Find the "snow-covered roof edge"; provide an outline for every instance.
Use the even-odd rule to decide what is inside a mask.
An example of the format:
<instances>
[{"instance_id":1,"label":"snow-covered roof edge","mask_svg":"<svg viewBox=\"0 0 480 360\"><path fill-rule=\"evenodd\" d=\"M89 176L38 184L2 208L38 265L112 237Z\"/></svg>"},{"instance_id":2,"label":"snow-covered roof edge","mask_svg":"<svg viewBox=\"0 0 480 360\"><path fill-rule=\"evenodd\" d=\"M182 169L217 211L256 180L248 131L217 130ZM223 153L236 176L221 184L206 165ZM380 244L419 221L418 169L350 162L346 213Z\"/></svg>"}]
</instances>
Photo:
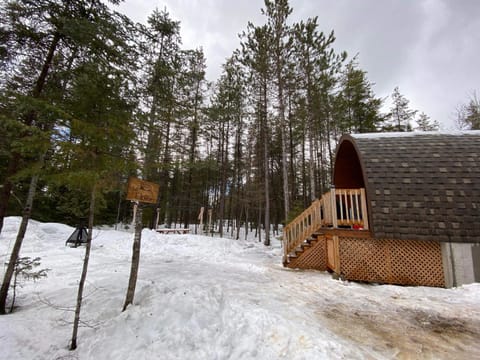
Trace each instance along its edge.
<instances>
[{"instance_id":1,"label":"snow-covered roof edge","mask_svg":"<svg viewBox=\"0 0 480 360\"><path fill-rule=\"evenodd\" d=\"M454 136L471 135L480 136L480 130L469 130L455 131L449 130L451 131L431 131L425 132L421 131L417 132L397 132L375 133L349 134L352 137L356 139L367 139L390 138L409 137L430 135L449 136Z\"/></svg>"}]
</instances>

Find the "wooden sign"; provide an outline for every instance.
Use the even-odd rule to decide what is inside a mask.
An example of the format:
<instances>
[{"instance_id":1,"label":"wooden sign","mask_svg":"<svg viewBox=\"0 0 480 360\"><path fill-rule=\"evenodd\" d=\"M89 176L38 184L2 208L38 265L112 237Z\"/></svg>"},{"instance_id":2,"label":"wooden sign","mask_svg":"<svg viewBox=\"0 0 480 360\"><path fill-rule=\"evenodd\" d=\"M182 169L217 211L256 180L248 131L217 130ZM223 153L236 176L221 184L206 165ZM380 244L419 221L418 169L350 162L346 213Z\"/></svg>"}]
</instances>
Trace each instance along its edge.
<instances>
[{"instance_id":1,"label":"wooden sign","mask_svg":"<svg viewBox=\"0 0 480 360\"><path fill-rule=\"evenodd\" d=\"M125 199L135 201L146 203L156 203L157 201L159 189L159 185L154 183L145 181L134 177L130 177L128 183L127 197Z\"/></svg>"}]
</instances>

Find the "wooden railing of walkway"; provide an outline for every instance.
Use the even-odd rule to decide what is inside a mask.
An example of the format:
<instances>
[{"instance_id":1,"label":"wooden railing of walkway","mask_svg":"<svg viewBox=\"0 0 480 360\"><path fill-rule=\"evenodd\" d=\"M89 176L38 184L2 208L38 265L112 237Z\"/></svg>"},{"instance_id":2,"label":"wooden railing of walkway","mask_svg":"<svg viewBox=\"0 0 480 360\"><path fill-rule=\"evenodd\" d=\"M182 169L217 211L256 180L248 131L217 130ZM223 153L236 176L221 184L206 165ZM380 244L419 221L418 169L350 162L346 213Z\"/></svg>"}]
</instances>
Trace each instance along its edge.
<instances>
[{"instance_id":1,"label":"wooden railing of walkway","mask_svg":"<svg viewBox=\"0 0 480 360\"><path fill-rule=\"evenodd\" d=\"M315 201L305 210L284 228L284 263L286 262L288 255L314 233L324 228L350 228L362 230L368 230L368 222L365 189L333 189Z\"/></svg>"}]
</instances>

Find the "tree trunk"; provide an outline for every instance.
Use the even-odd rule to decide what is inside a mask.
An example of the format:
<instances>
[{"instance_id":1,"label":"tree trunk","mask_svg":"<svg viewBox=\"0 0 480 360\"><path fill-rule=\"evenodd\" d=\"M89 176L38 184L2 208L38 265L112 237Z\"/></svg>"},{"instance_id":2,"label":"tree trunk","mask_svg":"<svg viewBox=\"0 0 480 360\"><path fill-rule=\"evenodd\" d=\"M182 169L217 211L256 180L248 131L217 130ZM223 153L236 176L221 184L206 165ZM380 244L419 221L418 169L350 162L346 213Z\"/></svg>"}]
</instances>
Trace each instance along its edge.
<instances>
[{"instance_id":1,"label":"tree trunk","mask_svg":"<svg viewBox=\"0 0 480 360\"><path fill-rule=\"evenodd\" d=\"M135 230L133 246L132 255L131 269L126 298L122 311L125 311L128 305L133 303L136 285L139 266L140 258L141 241L142 225L142 207L139 203L138 207L135 225Z\"/></svg>"},{"instance_id":2,"label":"tree trunk","mask_svg":"<svg viewBox=\"0 0 480 360\"><path fill-rule=\"evenodd\" d=\"M75 350L77 347L77 339L78 329L80 318L80 314L83 297L83 292L86 279L89 261L93 231L94 213L95 209L96 191L96 185L95 183L92 189L89 212L88 231L85 253L81 277L78 289L76 307L73 328L70 350Z\"/></svg>"},{"instance_id":3,"label":"tree trunk","mask_svg":"<svg viewBox=\"0 0 480 360\"><path fill-rule=\"evenodd\" d=\"M278 93L279 99L279 103L280 123L281 131L282 153L282 172L283 184L284 206L284 216L285 222L288 217L289 209L290 211L289 198L289 189L288 176L287 153L286 125L285 114L285 109L283 95L283 89L281 76L280 74L278 78L279 84Z\"/></svg>"},{"instance_id":4,"label":"tree trunk","mask_svg":"<svg viewBox=\"0 0 480 360\"><path fill-rule=\"evenodd\" d=\"M264 221L265 227L265 236L264 245L270 246L270 235L269 231L270 223L270 206L269 183L268 148L267 133L267 129L265 124L264 135L265 135L264 148L264 178L265 200L265 217ZM266 124L266 118L265 121Z\"/></svg>"},{"instance_id":5,"label":"tree trunk","mask_svg":"<svg viewBox=\"0 0 480 360\"><path fill-rule=\"evenodd\" d=\"M315 201L316 197L315 178L315 166L314 145L315 147L314 140L313 129L309 129L309 155L310 159L309 164L310 188L310 199L312 202Z\"/></svg>"},{"instance_id":6,"label":"tree trunk","mask_svg":"<svg viewBox=\"0 0 480 360\"><path fill-rule=\"evenodd\" d=\"M21 247L24 239L31 213L35 196L39 176L38 172L32 176L25 206L23 212L22 220L19 229L9 262L0 291L0 314L6 314L6 301L15 266L18 259ZM45 154L40 155L40 163L43 165Z\"/></svg>"},{"instance_id":7,"label":"tree trunk","mask_svg":"<svg viewBox=\"0 0 480 360\"><path fill-rule=\"evenodd\" d=\"M310 74L311 73L307 72L307 96L308 126L309 148L309 155L310 159L309 164L310 188L310 199L312 202L315 201L317 193L315 183L316 185L315 172L315 161L314 150L315 146L314 142L315 134L314 125L315 123L313 115L312 97L311 90L311 85Z\"/></svg>"}]
</instances>

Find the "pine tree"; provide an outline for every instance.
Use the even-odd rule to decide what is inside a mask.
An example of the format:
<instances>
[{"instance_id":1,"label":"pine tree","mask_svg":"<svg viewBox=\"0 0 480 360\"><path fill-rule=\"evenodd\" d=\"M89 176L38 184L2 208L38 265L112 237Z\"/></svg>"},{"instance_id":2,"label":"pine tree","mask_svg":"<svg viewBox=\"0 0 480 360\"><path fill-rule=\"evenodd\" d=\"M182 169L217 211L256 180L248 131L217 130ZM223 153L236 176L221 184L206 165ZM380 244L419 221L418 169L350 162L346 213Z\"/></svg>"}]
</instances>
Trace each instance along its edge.
<instances>
[{"instance_id":1,"label":"pine tree","mask_svg":"<svg viewBox=\"0 0 480 360\"><path fill-rule=\"evenodd\" d=\"M222 237L224 232L223 226L225 217L232 221L233 211L233 202L238 200L239 187L241 186L241 177L242 167L241 158L242 154L243 126L243 114L245 111L244 106L243 73L237 60L233 56L224 64L222 74L216 85L215 91L211 101L209 121L209 130L218 142L218 151L217 153L218 163L217 167L220 173L218 177L219 201L217 214L219 223L219 233ZM233 143L230 143L230 137L234 132ZM227 194L227 186L228 188L230 194ZM231 159L233 155L233 162Z\"/></svg>"},{"instance_id":2,"label":"pine tree","mask_svg":"<svg viewBox=\"0 0 480 360\"><path fill-rule=\"evenodd\" d=\"M186 189L183 206L183 219L184 227L187 228L193 216L192 202L193 189L198 190L198 187L194 187L196 164L198 156L199 137L203 120L204 98L207 84L205 77L205 71L206 67L204 54L201 48L196 50L187 50L183 52L183 60L182 75L179 81L181 95L180 100L183 106L183 110L180 115L182 121L187 131L186 156L186 168L185 189Z\"/></svg>"},{"instance_id":3,"label":"pine tree","mask_svg":"<svg viewBox=\"0 0 480 360\"><path fill-rule=\"evenodd\" d=\"M480 130L480 101L474 91L468 102L465 104L460 105L457 109L457 119L456 117L457 124L460 129Z\"/></svg>"},{"instance_id":4,"label":"pine tree","mask_svg":"<svg viewBox=\"0 0 480 360\"><path fill-rule=\"evenodd\" d=\"M146 142L143 150L144 156L143 177L149 180L160 184L162 190L160 194L158 207L160 211L159 215L160 219L169 219L168 210L170 199L170 174L172 158L172 145L176 140L174 132L174 125L177 120L176 115L180 110L178 99L178 85L181 74L180 23L171 19L167 10L155 10L148 19L148 26L142 30L143 35L142 47L144 55L142 61L144 65L142 71L139 75L142 81L144 94L142 107L149 109L145 115L145 123L142 127L143 132L139 134L140 138L146 137Z\"/></svg>"},{"instance_id":5,"label":"pine tree","mask_svg":"<svg viewBox=\"0 0 480 360\"><path fill-rule=\"evenodd\" d=\"M318 30L317 17L294 25L295 56L298 60L297 67L298 76L297 81L299 99L296 102L298 106L296 117L303 119L303 123L299 125L306 138L302 142L302 164L306 163L305 149L308 143L308 161L309 193L308 200L313 201L322 191L322 184L318 184L318 174L324 173L325 169L320 165L316 155L318 147L322 147L322 139L329 138L329 134L325 134L326 127L325 123L328 119L328 107L320 106L320 99L326 99L333 88L333 76L346 55L344 54L336 55L331 47L335 40L333 31L327 36ZM302 170L304 180L305 194L307 178L306 171ZM302 207L308 206L306 199Z\"/></svg>"},{"instance_id":6,"label":"pine tree","mask_svg":"<svg viewBox=\"0 0 480 360\"><path fill-rule=\"evenodd\" d=\"M16 143L7 154L7 170L0 175L0 180L4 183L0 197L0 231L12 191L19 171L42 159L49 148L50 133L56 126L56 119L61 118L61 106L64 96L64 92L71 80L72 70L80 59L102 53L104 59L113 62L121 56L126 64L126 40L129 24L126 18L112 11L100 1L89 3L81 1L40 0L34 2L26 0L4 2L0 9L3 36L7 39L6 55L2 57L4 67L8 67L9 71L3 74L1 94L9 99L8 108L9 127L22 130L14 134ZM31 211L31 206L25 207Z\"/></svg>"},{"instance_id":7,"label":"pine tree","mask_svg":"<svg viewBox=\"0 0 480 360\"><path fill-rule=\"evenodd\" d=\"M412 123L418 110L413 110L409 108L409 100L405 96L401 94L398 87L395 87L391 97L392 99L392 106L388 117L390 122L383 126L383 131L397 131L399 132L412 131Z\"/></svg>"},{"instance_id":8,"label":"pine tree","mask_svg":"<svg viewBox=\"0 0 480 360\"><path fill-rule=\"evenodd\" d=\"M439 125L437 121L436 120L432 122L429 116L422 112L419 116L417 120L417 125L416 130L423 131L436 131L439 129Z\"/></svg>"},{"instance_id":9,"label":"pine tree","mask_svg":"<svg viewBox=\"0 0 480 360\"><path fill-rule=\"evenodd\" d=\"M255 182L259 182L257 187L263 187L264 205L264 213L265 243L269 245L270 211L270 185L269 162L270 123L268 110L269 104L269 90L271 71L271 63L269 53L269 29L267 26L257 27L250 23L248 27L248 32L243 34L242 51L242 60L249 72L249 80L251 88L251 104L255 119L253 133L257 140L255 144L256 171ZM262 202L259 196L255 196L258 198L258 218L261 219L262 206ZM257 221L257 228L260 228L261 221Z\"/></svg>"},{"instance_id":10,"label":"pine tree","mask_svg":"<svg viewBox=\"0 0 480 360\"><path fill-rule=\"evenodd\" d=\"M267 23L271 40L272 51L271 53L277 92L277 114L281 137L283 194L284 198L284 218L286 219L290 210L287 155L288 151L287 146L287 124L285 112L286 110L284 94L286 83L286 68L289 58L289 50L291 42L291 38L290 34L291 30L287 23L287 19L293 10L289 5L287 0L265 0L265 8L263 12L267 17ZM265 241L266 245L269 245L269 241ZM270 230L266 229L267 233Z\"/></svg>"},{"instance_id":11,"label":"pine tree","mask_svg":"<svg viewBox=\"0 0 480 360\"><path fill-rule=\"evenodd\" d=\"M41 134L35 139L43 139L36 158L38 166L33 168L22 220L10 260L13 265L18 257L31 213L41 169L48 165L46 161L48 149L58 149L57 145L66 134L76 135L76 127L86 123L83 116L88 114L88 119L99 119L98 108L90 102L81 116L65 100L71 89L81 89L74 85L73 77L77 76L77 81L84 79L89 87L91 79L88 79L72 69L87 69L85 59L90 62L90 68L99 67L107 68L111 71L103 81L106 86L118 83L126 83L120 74L119 69L130 64L129 35L129 22L123 17L111 11L101 1L88 4L83 2L39 1L34 3L25 0L14 2L8 2L2 10L6 15L5 19L12 45L9 65L19 70L22 76L13 80L18 84L17 91L10 94L19 103L25 99L29 106L21 107L15 118L27 131L21 134L19 140L28 151L32 151L28 145L32 133ZM8 266L0 293L0 313L4 313L7 293L13 270ZM85 144L83 137L105 135L111 129L103 128L99 131L90 131L88 127L83 129L79 144ZM9 189L13 186L12 176L18 173L19 167L9 165L4 188ZM12 151L9 158L9 164L19 164L26 159L23 153ZM112 116L116 115L115 109L118 103L108 110L101 106L105 96L101 95L94 100L102 110ZM111 140L118 134L114 131L109 135L108 149L102 149L111 156L113 144L119 144ZM0 202L6 206L10 194L4 193ZM78 98L83 100L91 94L85 91ZM0 218L5 215L5 209L0 209ZM52 72L52 63L57 60L55 70ZM33 84L29 75L33 75ZM106 87L106 93L111 94Z\"/></svg>"},{"instance_id":12,"label":"pine tree","mask_svg":"<svg viewBox=\"0 0 480 360\"><path fill-rule=\"evenodd\" d=\"M346 66L343 72L340 82L341 88L338 100L338 110L341 131L345 133L355 133L376 132L383 120L380 114L380 108L382 104L382 100L374 97L372 89L372 84L367 80L365 71L358 69L358 64L352 59Z\"/></svg>"}]
</instances>

